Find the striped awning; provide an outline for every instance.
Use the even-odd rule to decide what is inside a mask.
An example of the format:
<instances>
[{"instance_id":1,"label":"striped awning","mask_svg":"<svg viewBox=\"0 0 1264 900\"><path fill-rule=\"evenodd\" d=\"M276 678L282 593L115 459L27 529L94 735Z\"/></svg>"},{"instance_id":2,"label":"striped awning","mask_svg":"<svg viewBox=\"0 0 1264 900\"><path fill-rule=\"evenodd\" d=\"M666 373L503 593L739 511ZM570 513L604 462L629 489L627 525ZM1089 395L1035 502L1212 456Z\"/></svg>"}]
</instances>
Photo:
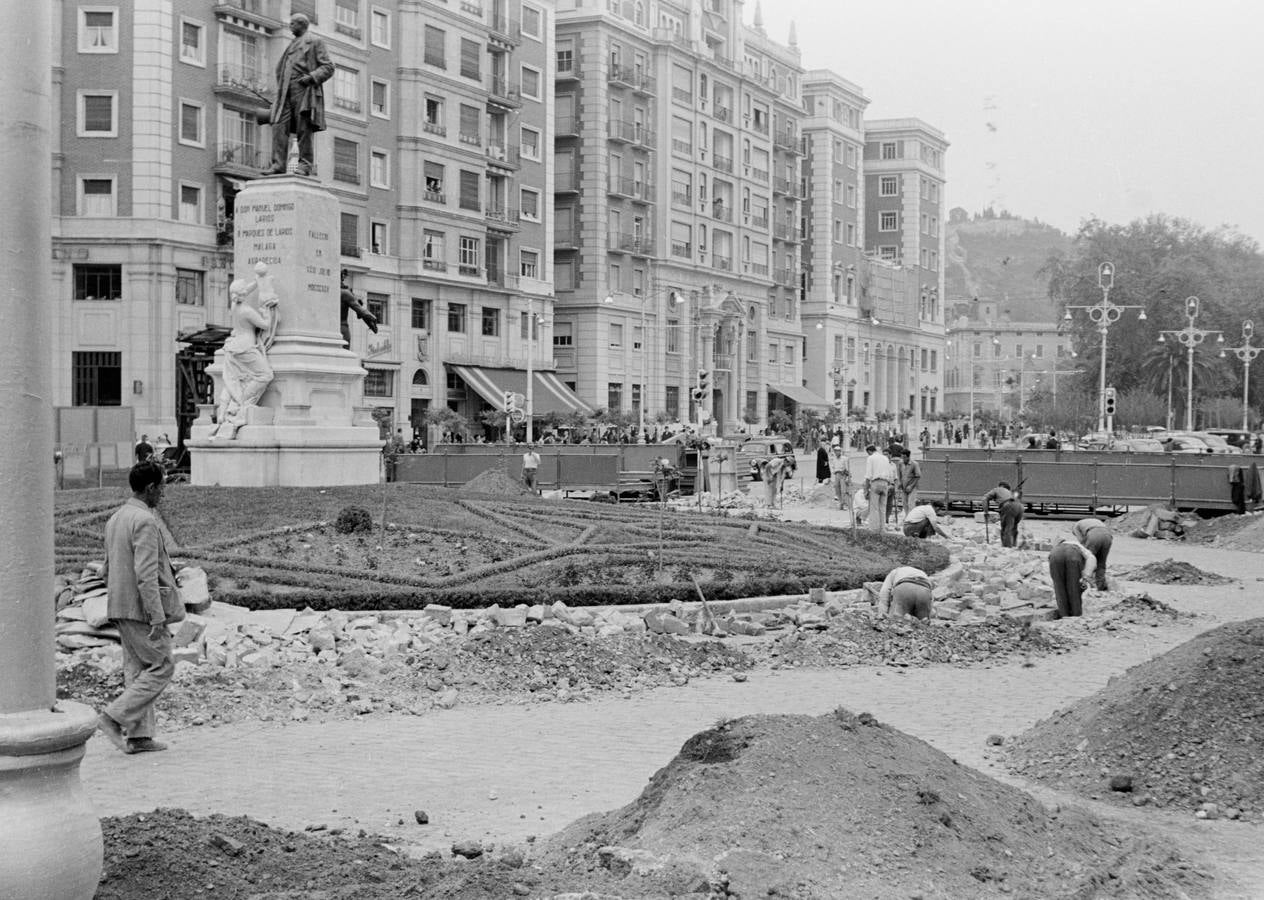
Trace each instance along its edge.
<instances>
[{"instance_id":1,"label":"striped awning","mask_svg":"<svg viewBox=\"0 0 1264 900\"><path fill-rule=\"evenodd\" d=\"M497 409L504 409L504 392L511 391L525 395L527 381L525 369L491 368L469 365L447 364L448 368L454 372L485 400ZM593 410L586 404L551 371L532 371L533 388L532 405L534 414L538 415L553 412L563 413L576 412L586 415L592 414Z\"/></svg>"},{"instance_id":2,"label":"striped awning","mask_svg":"<svg viewBox=\"0 0 1264 900\"><path fill-rule=\"evenodd\" d=\"M767 384L766 387L771 391L779 393L798 404L813 407L828 407L832 405L830 401L816 394L803 386L790 384Z\"/></svg>"}]
</instances>

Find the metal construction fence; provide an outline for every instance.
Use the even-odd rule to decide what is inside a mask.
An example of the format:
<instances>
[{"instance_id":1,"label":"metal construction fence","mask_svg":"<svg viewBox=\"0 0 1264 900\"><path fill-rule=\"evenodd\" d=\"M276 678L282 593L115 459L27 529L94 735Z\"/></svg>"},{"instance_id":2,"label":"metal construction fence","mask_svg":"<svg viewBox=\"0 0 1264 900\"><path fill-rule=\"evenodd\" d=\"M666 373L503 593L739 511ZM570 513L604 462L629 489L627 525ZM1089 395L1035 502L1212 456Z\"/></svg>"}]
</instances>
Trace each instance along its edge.
<instances>
[{"instance_id":1,"label":"metal construction fence","mask_svg":"<svg viewBox=\"0 0 1264 900\"><path fill-rule=\"evenodd\" d=\"M1264 468L1264 456L1242 455L1198 455L1069 451L961 450L932 449L921 462L920 494L929 498L942 498L950 504L977 504L985 493L1003 479L1015 487L1021 484L1024 502L1034 508L1096 508L1171 503L1183 509L1235 509L1231 493L1231 466Z\"/></svg>"}]
</instances>

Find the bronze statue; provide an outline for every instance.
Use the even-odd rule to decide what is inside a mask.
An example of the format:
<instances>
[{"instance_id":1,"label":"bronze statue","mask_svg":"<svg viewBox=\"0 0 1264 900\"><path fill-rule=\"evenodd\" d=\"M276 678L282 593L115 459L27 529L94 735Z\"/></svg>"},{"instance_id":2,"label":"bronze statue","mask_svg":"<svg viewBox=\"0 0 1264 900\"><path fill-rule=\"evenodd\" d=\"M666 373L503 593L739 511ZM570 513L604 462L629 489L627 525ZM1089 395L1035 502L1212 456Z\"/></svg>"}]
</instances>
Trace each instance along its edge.
<instances>
[{"instance_id":1,"label":"bronze statue","mask_svg":"<svg viewBox=\"0 0 1264 900\"><path fill-rule=\"evenodd\" d=\"M347 315L349 311L354 312L359 319L364 322L371 332L375 334L378 332L378 319L354 294L347 285L348 273L344 268L341 272L340 299L340 328L345 347L350 348L350 328Z\"/></svg>"},{"instance_id":2,"label":"bronze statue","mask_svg":"<svg viewBox=\"0 0 1264 900\"><path fill-rule=\"evenodd\" d=\"M295 37L278 62L276 73L276 94L269 116L273 131L273 152L272 165L264 174L285 174L291 134L295 133L298 142L299 160L296 175L311 175L314 167L313 134L326 129L322 83L334 75L334 68L323 41L307 33L310 24L307 16L298 12L291 17L290 28Z\"/></svg>"}]
</instances>

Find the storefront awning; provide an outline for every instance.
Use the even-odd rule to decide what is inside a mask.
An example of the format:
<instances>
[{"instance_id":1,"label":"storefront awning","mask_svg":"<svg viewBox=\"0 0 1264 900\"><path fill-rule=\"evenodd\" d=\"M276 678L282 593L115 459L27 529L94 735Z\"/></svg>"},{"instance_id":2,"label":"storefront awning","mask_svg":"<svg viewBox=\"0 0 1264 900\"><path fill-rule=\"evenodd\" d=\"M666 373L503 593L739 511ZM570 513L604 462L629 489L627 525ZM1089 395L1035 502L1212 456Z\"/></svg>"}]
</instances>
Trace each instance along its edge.
<instances>
[{"instance_id":1,"label":"storefront awning","mask_svg":"<svg viewBox=\"0 0 1264 900\"><path fill-rule=\"evenodd\" d=\"M525 369L490 368L468 365L448 364L448 368L457 374L486 401L498 409L504 409L504 395L507 390L525 395L527 382ZM593 410L586 404L551 371L534 371L532 375L533 385L533 413L539 415L553 412L562 413L577 412L584 415L591 415Z\"/></svg>"},{"instance_id":2,"label":"storefront awning","mask_svg":"<svg viewBox=\"0 0 1264 900\"><path fill-rule=\"evenodd\" d=\"M768 390L779 393L798 404L813 407L831 407L831 401L821 397L803 386L788 384L766 384Z\"/></svg>"}]
</instances>

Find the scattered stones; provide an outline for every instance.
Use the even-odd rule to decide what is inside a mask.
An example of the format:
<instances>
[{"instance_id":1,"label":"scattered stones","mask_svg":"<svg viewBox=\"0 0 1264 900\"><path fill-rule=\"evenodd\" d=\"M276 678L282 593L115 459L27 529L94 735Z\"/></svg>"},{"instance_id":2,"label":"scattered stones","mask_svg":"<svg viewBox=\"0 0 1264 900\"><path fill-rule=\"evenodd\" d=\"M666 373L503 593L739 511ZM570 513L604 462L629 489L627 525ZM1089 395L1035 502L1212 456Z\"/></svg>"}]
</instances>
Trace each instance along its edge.
<instances>
[{"instance_id":1,"label":"scattered stones","mask_svg":"<svg viewBox=\"0 0 1264 900\"><path fill-rule=\"evenodd\" d=\"M1124 793L1131 793L1133 790L1133 778L1129 775L1113 775L1109 780L1109 786L1112 791Z\"/></svg>"},{"instance_id":2,"label":"scattered stones","mask_svg":"<svg viewBox=\"0 0 1264 900\"><path fill-rule=\"evenodd\" d=\"M452 854L466 859L476 859L484 854L485 849L479 841L473 840L463 840L453 844L451 850Z\"/></svg>"},{"instance_id":3,"label":"scattered stones","mask_svg":"<svg viewBox=\"0 0 1264 900\"><path fill-rule=\"evenodd\" d=\"M417 824L422 825L429 824L430 819L426 811L418 809L414 813L414 817Z\"/></svg>"},{"instance_id":4,"label":"scattered stones","mask_svg":"<svg viewBox=\"0 0 1264 900\"><path fill-rule=\"evenodd\" d=\"M1004 736L999 734L992 734L987 737L986 742L988 746L1002 746L1004 743Z\"/></svg>"}]
</instances>

